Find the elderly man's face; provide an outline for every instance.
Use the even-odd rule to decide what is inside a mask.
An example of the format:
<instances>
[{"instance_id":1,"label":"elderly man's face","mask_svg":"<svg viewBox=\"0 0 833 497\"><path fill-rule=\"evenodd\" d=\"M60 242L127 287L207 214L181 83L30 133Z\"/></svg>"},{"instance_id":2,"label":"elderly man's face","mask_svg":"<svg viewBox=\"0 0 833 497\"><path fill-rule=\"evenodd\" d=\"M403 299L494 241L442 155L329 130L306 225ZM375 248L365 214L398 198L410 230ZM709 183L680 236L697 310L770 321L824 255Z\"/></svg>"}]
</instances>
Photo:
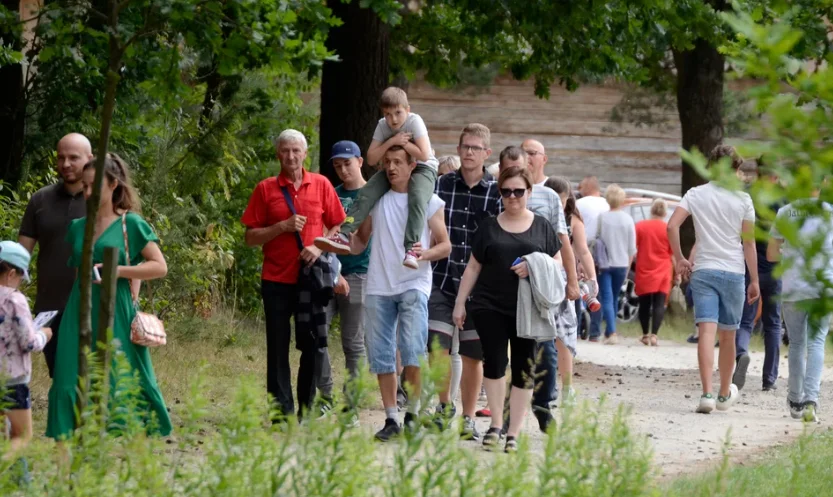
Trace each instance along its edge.
<instances>
[{"instance_id":1,"label":"elderly man's face","mask_svg":"<svg viewBox=\"0 0 833 497\"><path fill-rule=\"evenodd\" d=\"M283 141L278 143L276 151L277 157L281 164L281 168L287 172L294 172L302 168L307 155L307 151L301 142L295 141Z\"/></svg>"},{"instance_id":2,"label":"elderly man's face","mask_svg":"<svg viewBox=\"0 0 833 497\"><path fill-rule=\"evenodd\" d=\"M542 172L547 161L544 148L541 143L534 140L528 140L523 143L522 147L528 157L528 164L532 173L537 175Z\"/></svg>"}]
</instances>

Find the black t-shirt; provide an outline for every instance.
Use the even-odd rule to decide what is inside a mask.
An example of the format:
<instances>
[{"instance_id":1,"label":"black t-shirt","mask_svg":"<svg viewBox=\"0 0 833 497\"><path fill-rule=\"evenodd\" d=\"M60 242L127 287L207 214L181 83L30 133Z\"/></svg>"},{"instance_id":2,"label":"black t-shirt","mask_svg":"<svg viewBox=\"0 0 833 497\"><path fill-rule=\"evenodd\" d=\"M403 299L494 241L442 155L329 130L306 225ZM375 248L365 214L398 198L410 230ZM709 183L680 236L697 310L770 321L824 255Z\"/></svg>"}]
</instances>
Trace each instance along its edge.
<instances>
[{"instance_id":1,"label":"black t-shirt","mask_svg":"<svg viewBox=\"0 0 833 497\"><path fill-rule=\"evenodd\" d=\"M37 262L37 294L34 308L35 312L56 310L63 311L75 280L77 270L67 265L71 254L71 245L65 240L71 220L84 217L86 213L86 203L82 192L72 195L67 192L62 182L42 188L31 197L24 214L19 234L36 240L39 247Z\"/></svg>"},{"instance_id":2,"label":"black t-shirt","mask_svg":"<svg viewBox=\"0 0 833 497\"><path fill-rule=\"evenodd\" d=\"M521 233L509 233L501 228L496 218L490 218L481 222L474 236L472 247L472 254L482 266L469 306L470 312L487 309L514 316L517 309L517 299L519 280L517 276L510 268L516 259L534 252L542 252L553 256L558 252L557 235L548 221L544 218L536 215L529 229Z\"/></svg>"}]
</instances>

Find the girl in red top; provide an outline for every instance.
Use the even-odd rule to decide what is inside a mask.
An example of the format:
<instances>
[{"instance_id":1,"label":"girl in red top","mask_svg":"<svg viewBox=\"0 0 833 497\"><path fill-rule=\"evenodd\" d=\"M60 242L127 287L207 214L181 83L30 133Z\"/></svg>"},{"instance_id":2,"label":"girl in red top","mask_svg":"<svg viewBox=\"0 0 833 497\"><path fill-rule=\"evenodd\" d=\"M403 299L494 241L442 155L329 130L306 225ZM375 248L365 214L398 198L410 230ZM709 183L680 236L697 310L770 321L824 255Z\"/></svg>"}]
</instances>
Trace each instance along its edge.
<instances>
[{"instance_id":1,"label":"girl in red top","mask_svg":"<svg viewBox=\"0 0 833 497\"><path fill-rule=\"evenodd\" d=\"M635 227L637 248L635 276L635 291L639 298L639 318L643 331L642 344L647 345L657 346L657 334L665 314L666 298L670 290L673 270L672 259L672 251L668 239L665 218L667 211L667 203L661 199L656 199L651 206L651 219L638 222Z\"/></svg>"}]
</instances>

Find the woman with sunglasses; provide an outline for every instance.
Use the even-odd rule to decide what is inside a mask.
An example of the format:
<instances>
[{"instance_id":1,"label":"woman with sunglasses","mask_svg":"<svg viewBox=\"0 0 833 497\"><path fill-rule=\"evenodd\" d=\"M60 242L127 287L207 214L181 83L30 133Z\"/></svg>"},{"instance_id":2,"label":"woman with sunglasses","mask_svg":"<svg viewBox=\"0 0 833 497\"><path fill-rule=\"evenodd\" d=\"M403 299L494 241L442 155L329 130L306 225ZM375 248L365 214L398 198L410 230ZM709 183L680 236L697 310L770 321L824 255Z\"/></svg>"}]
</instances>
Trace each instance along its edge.
<instances>
[{"instance_id":1,"label":"woman with sunglasses","mask_svg":"<svg viewBox=\"0 0 833 497\"><path fill-rule=\"evenodd\" d=\"M534 340L518 338L516 324L519 279L529 275L526 262L515 263L518 258L536 252L541 252L554 256L558 250L556 233L548 221L527 209L527 203L533 184L531 176L527 169L514 166L501 171L498 182L499 192L503 199L504 211L496 217L482 220L474 237L471 256L461 281L453 315L455 324L462 328L467 312L471 312L482 345L484 361L484 380L491 417L491 426L483 439L484 448L490 450L496 446L502 437L503 407L506 386L504 379L509 360L507 348L511 343L512 388L510 395L510 424L506 434L506 452L514 452L517 448L516 440L532 396L535 344Z\"/></svg>"}]
</instances>

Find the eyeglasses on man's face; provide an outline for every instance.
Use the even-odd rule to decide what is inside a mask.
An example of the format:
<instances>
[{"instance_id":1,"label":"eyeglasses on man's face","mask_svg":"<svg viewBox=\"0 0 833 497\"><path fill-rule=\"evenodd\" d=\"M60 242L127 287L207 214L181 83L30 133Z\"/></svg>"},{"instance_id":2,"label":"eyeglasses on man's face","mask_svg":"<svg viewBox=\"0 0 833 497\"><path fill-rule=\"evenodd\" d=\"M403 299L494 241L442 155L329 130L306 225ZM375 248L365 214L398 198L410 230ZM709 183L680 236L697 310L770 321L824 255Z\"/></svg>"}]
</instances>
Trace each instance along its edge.
<instances>
[{"instance_id":1,"label":"eyeglasses on man's face","mask_svg":"<svg viewBox=\"0 0 833 497\"><path fill-rule=\"evenodd\" d=\"M476 153L482 152L486 150L486 148L478 146L462 144L461 146L460 144L460 151L463 153L467 153L471 151L471 152Z\"/></svg>"},{"instance_id":2,"label":"eyeglasses on man's face","mask_svg":"<svg viewBox=\"0 0 833 497\"><path fill-rule=\"evenodd\" d=\"M524 195L527 190L523 188L512 189L506 188L500 188L500 193L503 198L509 198L513 196L516 198L520 198L524 196Z\"/></svg>"}]
</instances>

